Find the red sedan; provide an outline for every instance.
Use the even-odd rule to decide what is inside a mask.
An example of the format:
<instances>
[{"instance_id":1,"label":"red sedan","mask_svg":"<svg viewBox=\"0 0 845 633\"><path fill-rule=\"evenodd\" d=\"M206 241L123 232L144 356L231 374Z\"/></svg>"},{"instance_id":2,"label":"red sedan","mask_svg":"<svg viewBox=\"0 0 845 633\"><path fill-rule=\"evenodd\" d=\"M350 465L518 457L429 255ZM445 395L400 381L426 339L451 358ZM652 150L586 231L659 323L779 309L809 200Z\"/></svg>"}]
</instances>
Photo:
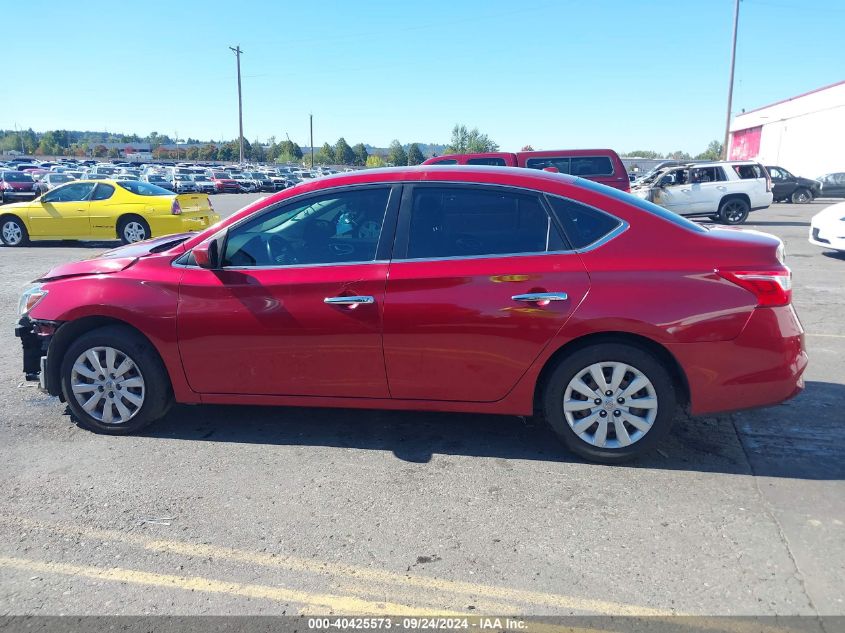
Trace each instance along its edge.
<instances>
[{"instance_id":1,"label":"red sedan","mask_svg":"<svg viewBox=\"0 0 845 633\"><path fill-rule=\"evenodd\" d=\"M161 238L113 250L97 258L57 267L23 295L18 335L23 339L25 373L68 404L79 424L101 433L131 434L164 415L171 403L287 405L406 409L529 415L540 412L571 450L594 461L619 462L651 449L668 431L679 406L697 415L776 404L799 393L807 360L802 327L791 304L791 275L777 237L732 229L708 229L620 191L571 176L507 167L425 167L353 172L302 184L251 205L203 233Z\"/></svg>"}]
</instances>

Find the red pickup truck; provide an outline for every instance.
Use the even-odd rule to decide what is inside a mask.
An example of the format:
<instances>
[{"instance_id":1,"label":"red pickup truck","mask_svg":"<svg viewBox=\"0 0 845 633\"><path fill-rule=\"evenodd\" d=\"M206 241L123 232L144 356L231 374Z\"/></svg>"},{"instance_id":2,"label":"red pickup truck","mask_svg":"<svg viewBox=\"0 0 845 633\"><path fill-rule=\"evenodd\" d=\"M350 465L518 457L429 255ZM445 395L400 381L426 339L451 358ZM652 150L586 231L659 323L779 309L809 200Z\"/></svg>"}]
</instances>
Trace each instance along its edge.
<instances>
[{"instance_id":1,"label":"red pickup truck","mask_svg":"<svg viewBox=\"0 0 845 633\"><path fill-rule=\"evenodd\" d=\"M422 164L449 164L506 166L553 170L595 181L625 191L630 191L630 182L625 168L617 153L610 149L586 149L584 150L563 150L529 151L514 153L501 152L466 154L453 154L429 158Z\"/></svg>"}]
</instances>

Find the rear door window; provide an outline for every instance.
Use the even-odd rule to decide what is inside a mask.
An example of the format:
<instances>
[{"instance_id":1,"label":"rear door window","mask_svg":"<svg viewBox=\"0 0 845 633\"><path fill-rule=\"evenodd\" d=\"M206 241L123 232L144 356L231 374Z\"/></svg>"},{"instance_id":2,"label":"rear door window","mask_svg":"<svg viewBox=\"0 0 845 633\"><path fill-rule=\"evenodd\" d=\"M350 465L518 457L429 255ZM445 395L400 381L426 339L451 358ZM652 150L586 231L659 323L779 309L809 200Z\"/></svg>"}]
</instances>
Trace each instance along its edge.
<instances>
[{"instance_id":1,"label":"rear door window","mask_svg":"<svg viewBox=\"0 0 845 633\"><path fill-rule=\"evenodd\" d=\"M416 187L413 192L408 233L407 258L413 259L490 256L547 252L551 250L561 250L563 242L538 196L505 190L470 187Z\"/></svg>"},{"instance_id":2,"label":"rear door window","mask_svg":"<svg viewBox=\"0 0 845 633\"><path fill-rule=\"evenodd\" d=\"M113 194L115 190L113 186L103 183L97 183L96 188L91 198L92 201L97 201L109 199Z\"/></svg>"},{"instance_id":3,"label":"rear door window","mask_svg":"<svg viewBox=\"0 0 845 633\"><path fill-rule=\"evenodd\" d=\"M438 164L442 165L451 164L458 164L458 161L455 159L442 159L444 160L439 160L429 164Z\"/></svg>"},{"instance_id":4,"label":"rear door window","mask_svg":"<svg viewBox=\"0 0 845 633\"><path fill-rule=\"evenodd\" d=\"M720 168L715 166L711 167L691 168L691 183L699 183L716 182L725 180L724 174Z\"/></svg>"}]
</instances>

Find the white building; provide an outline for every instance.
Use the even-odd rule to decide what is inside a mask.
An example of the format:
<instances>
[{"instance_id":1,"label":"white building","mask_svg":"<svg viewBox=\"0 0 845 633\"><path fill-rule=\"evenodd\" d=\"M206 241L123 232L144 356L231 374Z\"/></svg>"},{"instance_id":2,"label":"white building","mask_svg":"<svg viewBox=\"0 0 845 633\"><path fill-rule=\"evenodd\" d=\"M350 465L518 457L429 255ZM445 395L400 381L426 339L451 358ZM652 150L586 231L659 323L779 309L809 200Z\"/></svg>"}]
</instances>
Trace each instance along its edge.
<instances>
[{"instance_id":1,"label":"white building","mask_svg":"<svg viewBox=\"0 0 845 633\"><path fill-rule=\"evenodd\" d=\"M779 165L797 175L813 178L832 172L845 172L845 80L795 97L737 115L731 124L728 157L732 159L755 159L766 165Z\"/></svg>"}]
</instances>

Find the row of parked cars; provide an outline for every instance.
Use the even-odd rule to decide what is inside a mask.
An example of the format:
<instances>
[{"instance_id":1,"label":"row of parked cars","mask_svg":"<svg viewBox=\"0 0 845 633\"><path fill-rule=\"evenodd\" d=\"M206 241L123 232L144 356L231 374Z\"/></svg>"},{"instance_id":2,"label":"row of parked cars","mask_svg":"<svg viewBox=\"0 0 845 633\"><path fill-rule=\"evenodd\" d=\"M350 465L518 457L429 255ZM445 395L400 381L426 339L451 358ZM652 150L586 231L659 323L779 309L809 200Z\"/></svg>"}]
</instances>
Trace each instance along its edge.
<instances>
[{"instance_id":1,"label":"row of parked cars","mask_svg":"<svg viewBox=\"0 0 845 633\"><path fill-rule=\"evenodd\" d=\"M154 164L104 163L89 160L83 161L62 160L54 162L33 162L26 160L16 159L6 163L0 163L0 203L27 201L45 193L57 186L76 180L94 180L137 181L146 182L177 193L247 193L279 191L303 181L335 173L332 169L324 168L308 170L290 166L217 166L182 164L174 166L166 166Z\"/></svg>"}]
</instances>

